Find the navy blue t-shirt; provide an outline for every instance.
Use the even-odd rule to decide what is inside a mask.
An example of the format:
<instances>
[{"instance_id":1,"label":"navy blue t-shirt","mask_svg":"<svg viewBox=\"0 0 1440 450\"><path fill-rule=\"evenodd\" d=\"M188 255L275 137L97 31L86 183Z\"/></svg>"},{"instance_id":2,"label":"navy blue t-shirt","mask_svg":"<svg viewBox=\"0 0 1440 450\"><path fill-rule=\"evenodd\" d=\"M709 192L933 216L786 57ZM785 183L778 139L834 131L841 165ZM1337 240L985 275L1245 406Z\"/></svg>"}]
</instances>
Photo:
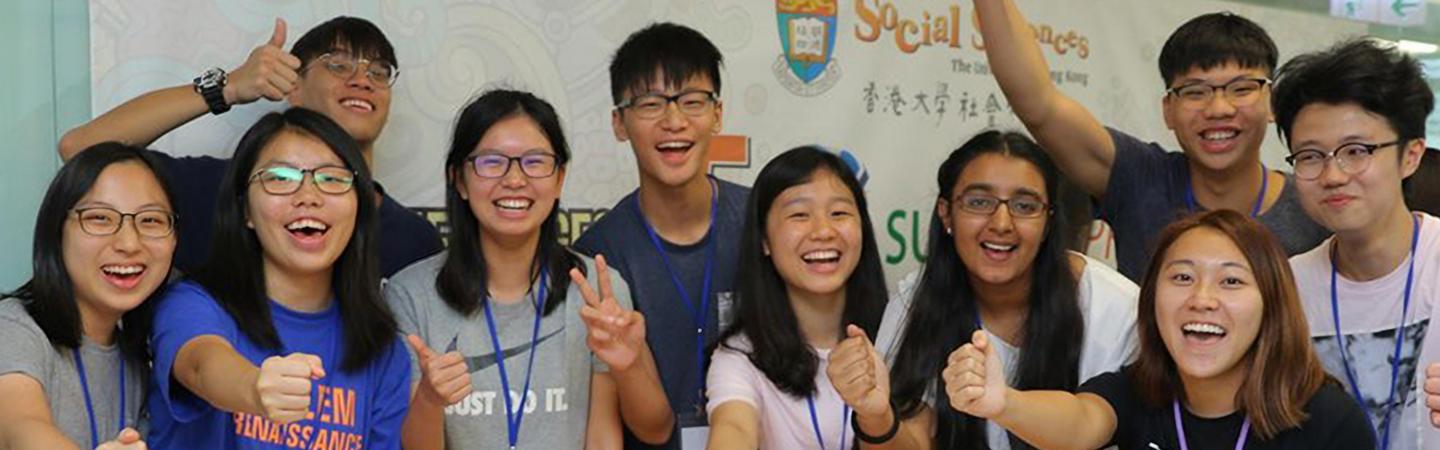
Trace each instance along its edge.
<instances>
[{"instance_id":1,"label":"navy blue t-shirt","mask_svg":"<svg viewBox=\"0 0 1440 450\"><path fill-rule=\"evenodd\" d=\"M1105 195L1096 201L1096 215L1111 226L1115 235L1116 256L1119 271L1137 283L1141 281L1160 231L1173 221L1191 212L1186 197L1191 184L1188 159L1184 153L1167 151L1156 143L1147 143L1120 131L1107 128L1115 145L1115 155ZM1317 246L1330 232L1309 218L1300 205L1292 175L1285 172L1286 182L1277 201L1258 217L1258 221L1271 231L1288 255L1303 253ZM1272 183L1267 189L1278 188Z\"/></svg>"},{"instance_id":2,"label":"navy blue t-shirt","mask_svg":"<svg viewBox=\"0 0 1440 450\"><path fill-rule=\"evenodd\" d=\"M698 425L685 419L703 417L704 399L699 393L705 372L703 367L696 372L696 331L690 311L698 305L703 282L707 245L715 245L711 292L705 323L705 343L707 347L716 340L723 325L722 314L727 320L733 313L733 293L740 240L750 188L716 179L718 190L718 209L710 232L698 242L688 245L677 245L660 239L674 270L694 304L687 307L662 259L642 223L637 191L630 193L590 227L574 244L575 250L590 256L602 254L610 266L618 270L630 288L633 304L646 318L647 340L654 356L669 403L681 420L676 422L678 426ZM632 437L626 429L626 448L652 448ZM677 431L667 445L657 448L679 448L679 435Z\"/></svg>"},{"instance_id":3,"label":"navy blue t-shirt","mask_svg":"<svg viewBox=\"0 0 1440 450\"><path fill-rule=\"evenodd\" d=\"M186 272L193 272L204 262L210 250L216 204L221 182L230 160L208 156L190 157L175 157L162 152L152 151L165 165L166 175L176 196L173 200L175 211L178 216L178 243L174 257L175 266ZM432 224L419 215L405 208L381 190L382 202L379 209L380 255L381 275L387 277L412 263L442 250L443 246L438 232Z\"/></svg>"},{"instance_id":4,"label":"navy blue t-shirt","mask_svg":"<svg viewBox=\"0 0 1440 450\"><path fill-rule=\"evenodd\" d=\"M235 321L208 291L194 281L183 281L170 288L157 302L152 340L155 359L146 405L151 419L151 429L146 441L151 449L260 449L329 448L400 450L400 430L409 406L411 369L409 356L398 336L365 367L351 373L340 368L346 349L338 301L325 311L310 313L291 310L271 301L270 314L283 348L282 352L266 349L248 338ZM299 352L317 356L322 360L326 376L312 382L311 418L283 425L256 415L219 410L183 387L172 376L173 365L180 349L192 339L205 335L220 336L253 365L259 366L265 358Z\"/></svg>"}]
</instances>

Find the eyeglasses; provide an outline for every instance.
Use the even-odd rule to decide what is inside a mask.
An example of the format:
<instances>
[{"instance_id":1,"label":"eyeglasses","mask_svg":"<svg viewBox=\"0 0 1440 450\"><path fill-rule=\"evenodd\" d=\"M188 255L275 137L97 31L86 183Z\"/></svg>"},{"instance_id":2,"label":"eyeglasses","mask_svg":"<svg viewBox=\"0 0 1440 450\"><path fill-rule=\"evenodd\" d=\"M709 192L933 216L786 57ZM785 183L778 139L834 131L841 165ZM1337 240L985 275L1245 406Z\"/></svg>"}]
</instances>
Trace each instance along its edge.
<instances>
[{"instance_id":1,"label":"eyeglasses","mask_svg":"<svg viewBox=\"0 0 1440 450\"><path fill-rule=\"evenodd\" d=\"M1225 96L1233 106L1248 106L1253 104L1259 99L1261 90L1273 81L1265 78L1241 78L1222 85L1211 85L1203 83L1197 83L1180 86L1168 89L1167 93L1179 100L1181 106L1186 109L1193 110L1203 109L1211 103L1217 91L1223 91Z\"/></svg>"},{"instance_id":2,"label":"eyeglasses","mask_svg":"<svg viewBox=\"0 0 1440 450\"><path fill-rule=\"evenodd\" d=\"M521 172L529 178L543 178L551 176L555 173L558 165L556 155L550 154L530 154L514 157L497 154L480 154L467 157L465 161L471 164L475 174L482 178L493 179L505 177L513 164L518 162Z\"/></svg>"},{"instance_id":3,"label":"eyeglasses","mask_svg":"<svg viewBox=\"0 0 1440 450\"><path fill-rule=\"evenodd\" d=\"M714 92L699 90L683 92L677 95L669 96L654 93L637 96L619 104L617 108L631 111L637 118L649 120L662 117L670 103L675 103L682 114L694 117L701 116L711 111L716 101L716 96Z\"/></svg>"},{"instance_id":4,"label":"eyeglasses","mask_svg":"<svg viewBox=\"0 0 1440 450\"><path fill-rule=\"evenodd\" d=\"M1050 212L1050 206L1039 199L1029 196L1022 196L1004 199L992 195L976 193L966 193L957 199L959 209L965 212L977 215L989 216L994 214L1002 203L1008 207L1010 215L1016 218L1038 218Z\"/></svg>"},{"instance_id":5,"label":"eyeglasses","mask_svg":"<svg viewBox=\"0 0 1440 450\"><path fill-rule=\"evenodd\" d=\"M118 233L127 217L131 219L131 223L141 236L151 238L162 238L170 236L174 230L174 226L177 216L167 211L159 210L149 210L130 213L123 213L107 206L73 209L82 231L93 236L109 236Z\"/></svg>"},{"instance_id":6,"label":"eyeglasses","mask_svg":"<svg viewBox=\"0 0 1440 450\"><path fill-rule=\"evenodd\" d=\"M311 65L318 63L325 67L327 71L336 76L345 79L352 77L358 70L361 65L366 65L366 76L375 84L387 87L393 86L399 75L399 69L389 62L382 60L372 60L364 58L357 58L349 53L341 52L325 53L312 61Z\"/></svg>"},{"instance_id":7,"label":"eyeglasses","mask_svg":"<svg viewBox=\"0 0 1440 450\"><path fill-rule=\"evenodd\" d=\"M249 179L249 183L254 183L258 180L266 193L273 195L289 195L298 192L308 174L316 188L322 193L339 195L349 192L353 187L355 175L353 171L341 166L323 166L310 169L303 169L286 166L275 166L262 169L254 173Z\"/></svg>"},{"instance_id":8,"label":"eyeglasses","mask_svg":"<svg viewBox=\"0 0 1440 450\"><path fill-rule=\"evenodd\" d=\"M1396 140L1391 142L1376 144L1353 143L1343 144L1338 148L1327 153L1319 150L1311 149L1302 150L1284 158L1293 167L1295 177L1304 180L1312 180L1321 176L1329 160L1334 159L1344 173L1352 175L1362 172L1367 168L1374 152L1385 147L1401 145L1405 140Z\"/></svg>"}]
</instances>

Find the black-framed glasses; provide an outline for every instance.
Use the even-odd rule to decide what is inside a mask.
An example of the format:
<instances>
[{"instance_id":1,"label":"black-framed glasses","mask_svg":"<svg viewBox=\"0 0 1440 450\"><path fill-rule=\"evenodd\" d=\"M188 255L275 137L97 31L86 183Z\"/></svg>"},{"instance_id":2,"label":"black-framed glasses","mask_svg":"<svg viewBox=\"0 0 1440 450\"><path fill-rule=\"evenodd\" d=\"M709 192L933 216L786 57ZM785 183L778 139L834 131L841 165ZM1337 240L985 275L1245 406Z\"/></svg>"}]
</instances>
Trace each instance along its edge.
<instances>
[{"instance_id":1,"label":"black-framed glasses","mask_svg":"<svg viewBox=\"0 0 1440 450\"><path fill-rule=\"evenodd\" d=\"M696 117L709 113L717 100L715 92L700 90L691 90L670 96L654 93L639 95L617 105L619 109L628 110L639 118L647 120L661 118L664 114L669 104L673 103L677 105L680 112L688 116Z\"/></svg>"},{"instance_id":2,"label":"black-framed glasses","mask_svg":"<svg viewBox=\"0 0 1440 450\"><path fill-rule=\"evenodd\" d=\"M1260 93L1266 85L1273 82L1267 78L1240 78L1221 85L1212 85L1204 83L1196 83L1184 85L1167 89L1167 93L1177 99L1183 108L1193 110L1203 109L1211 103L1217 92L1223 91L1225 96L1233 106L1248 106L1253 104L1261 97Z\"/></svg>"},{"instance_id":3,"label":"black-framed glasses","mask_svg":"<svg viewBox=\"0 0 1440 450\"><path fill-rule=\"evenodd\" d=\"M989 194L977 193L966 193L958 197L955 202L960 210L972 214L986 216L992 215L999 209L1000 205L1006 205L1011 216L1017 218L1037 218L1048 214L1051 210L1048 204L1033 196L1025 195L1004 199Z\"/></svg>"},{"instance_id":4,"label":"black-framed glasses","mask_svg":"<svg viewBox=\"0 0 1440 450\"><path fill-rule=\"evenodd\" d=\"M115 209L107 207L74 208L73 211L82 231L93 236L109 236L118 233L122 227L125 219L129 219L139 235L151 238L164 238L173 234L177 216L169 211L159 210L147 210L130 213L123 213Z\"/></svg>"},{"instance_id":5,"label":"black-framed glasses","mask_svg":"<svg viewBox=\"0 0 1440 450\"><path fill-rule=\"evenodd\" d=\"M1344 173L1352 175L1360 173L1366 169L1374 153L1382 148L1404 144L1405 139L1399 139L1390 142L1377 144L1351 143L1344 144L1329 152L1313 149L1300 150L1284 158L1294 169L1294 175L1298 178L1304 180L1311 180L1321 177L1329 160L1334 159Z\"/></svg>"},{"instance_id":6,"label":"black-framed glasses","mask_svg":"<svg viewBox=\"0 0 1440 450\"><path fill-rule=\"evenodd\" d=\"M347 52L330 52L317 57L311 64L320 64L330 73L343 79L347 79L353 76L363 64L366 68L365 75L376 85L388 87L393 86L399 77L399 69L389 62L384 60L374 60L363 58L358 58Z\"/></svg>"},{"instance_id":7,"label":"black-framed glasses","mask_svg":"<svg viewBox=\"0 0 1440 450\"><path fill-rule=\"evenodd\" d=\"M341 166L322 166L309 169L304 169L287 166L272 166L260 170L251 175L248 183L254 183L258 181L265 192L272 195L290 195L299 191L307 175L318 190L322 193L336 195L346 193L353 189L355 175L353 171Z\"/></svg>"},{"instance_id":8,"label":"black-framed glasses","mask_svg":"<svg viewBox=\"0 0 1440 450\"><path fill-rule=\"evenodd\" d=\"M466 158L466 162L472 166L473 171L478 177L491 179L502 178L508 174L511 166L517 163L522 173L529 178L544 178L554 175L558 166L558 161L556 155L543 153L528 154L515 157L491 153L473 155Z\"/></svg>"}]
</instances>

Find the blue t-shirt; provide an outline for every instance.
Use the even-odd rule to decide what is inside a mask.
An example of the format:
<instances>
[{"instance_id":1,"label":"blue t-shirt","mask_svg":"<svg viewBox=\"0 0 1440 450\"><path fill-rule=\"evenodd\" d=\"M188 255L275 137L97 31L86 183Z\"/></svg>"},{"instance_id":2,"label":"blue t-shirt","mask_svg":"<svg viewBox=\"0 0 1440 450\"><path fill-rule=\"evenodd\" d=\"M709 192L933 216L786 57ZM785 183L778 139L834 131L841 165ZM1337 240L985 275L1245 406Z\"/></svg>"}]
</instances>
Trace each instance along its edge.
<instances>
[{"instance_id":1,"label":"blue t-shirt","mask_svg":"<svg viewBox=\"0 0 1440 450\"><path fill-rule=\"evenodd\" d=\"M703 418L704 399L698 394L705 372L704 368L696 372L696 328L690 311L699 306L708 245L714 245L715 256L709 304L705 316L705 341L707 346L715 341L722 327L733 314L733 293L740 240L750 188L716 179L718 190L718 209L710 232L698 242L688 245L677 245L660 239L673 269L694 304L686 306L684 297L678 291L664 260L655 247L642 222L637 191L627 195L579 237L573 246L577 251L590 256L600 254L622 274L631 291L633 304L646 317L647 339L659 371L663 387L672 408L681 419L676 423L681 426L696 425L695 420ZM649 448L631 435L626 429L626 449ZM674 433L669 444L659 448L679 448L679 433Z\"/></svg>"},{"instance_id":2,"label":"blue t-shirt","mask_svg":"<svg viewBox=\"0 0 1440 450\"><path fill-rule=\"evenodd\" d=\"M152 151L165 165L164 170L176 197L173 201L178 220L178 244L174 256L174 264L185 272L192 272L204 263L210 249L215 210L220 187L230 160L206 156L194 157L175 157L162 152ZM412 263L443 250L443 245L437 230L428 220L407 209L385 193L377 183L382 199L378 214L381 275L386 278Z\"/></svg>"},{"instance_id":3,"label":"blue t-shirt","mask_svg":"<svg viewBox=\"0 0 1440 450\"><path fill-rule=\"evenodd\" d=\"M170 288L156 306L152 343L155 357L147 406L152 424L146 444L155 449L399 449L401 427L409 405L410 383L410 360L398 337L365 368L351 373L339 369L345 352L342 321L337 302L323 312L306 313L290 310L272 301L269 308L284 351L265 350L243 334L235 321L205 289L193 281L183 281ZM201 335L216 335L228 341L241 355L258 366L265 358L299 352L316 355L322 359L327 376L314 382L312 392L312 418L282 426L252 414L224 412L210 405L178 383L171 374L176 355L184 344Z\"/></svg>"},{"instance_id":4,"label":"blue t-shirt","mask_svg":"<svg viewBox=\"0 0 1440 450\"><path fill-rule=\"evenodd\" d=\"M1096 214L1110 225L1114 232L1118 270L1133 281L1140 283L1161 230L1173 221L1191 212L1186 199L1187 192L1191 185L1188 158L1183 152L1169 152L1155 143L1147 143L1115 129L1107 129L1115 146L1115 156L1105 195L1096 202ZM1258 221L1271 231L1288 255L1303 253L1317 246L1330 232L1310 219L1300 205L1292 174L1285 173L1286 182L1273 206L1258 216ZM1278 188L1273 183L1267 189Z\"/></svg>"}]
</instances>

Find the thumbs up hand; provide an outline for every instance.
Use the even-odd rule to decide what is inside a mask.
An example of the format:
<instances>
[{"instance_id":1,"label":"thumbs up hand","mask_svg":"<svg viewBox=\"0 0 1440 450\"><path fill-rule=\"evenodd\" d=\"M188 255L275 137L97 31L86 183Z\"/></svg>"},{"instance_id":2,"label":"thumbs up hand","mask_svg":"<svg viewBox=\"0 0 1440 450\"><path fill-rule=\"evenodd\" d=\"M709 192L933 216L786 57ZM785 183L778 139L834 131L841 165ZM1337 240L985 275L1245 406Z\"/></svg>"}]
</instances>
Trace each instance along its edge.
<instances>
[{"instance_id":1,"label":"thumbs up hand","mask_svg":"<svg viewBox=\"0 0 1440 450\"><path fill-rule=\"evenodd\" d=\"M417 353L421 372L421 379L416 395L422 395L434 405L445 406L455 404L471 394L473 389L469 370L463 356L457 351L436 355L417 335L407 335L407 341Z\"/></svg>"},{"instance_id":2,"label":"thumbs up hand","mask_svg":"<svg viewBox=\"0 0 1440 450\"><path fill-rule=\"evenodd\" d=\"M826 370L827 375L845 403L853 408L858 416L884 417L888 422L890 414L890 386L888 370L883 360L863 330L852 323L846 327L847 337L839 343L831 353Z\"/></svg>"},{"instance_id":3,"label":"thumbs up hand","mask_svg":"<svg viewBox=\"0 0 1440 450\"><path fill-rule=\"evenodd\" d=\"M283 19L277 18L274 30L268 41L252 50L246 61L227 75L227 84L223 90L226 103L233 105L250 103L262 97L274 101L282 100L298 85L300 77L301 60L284 50L287 26Z\"/></svg>"}]
</instances>

